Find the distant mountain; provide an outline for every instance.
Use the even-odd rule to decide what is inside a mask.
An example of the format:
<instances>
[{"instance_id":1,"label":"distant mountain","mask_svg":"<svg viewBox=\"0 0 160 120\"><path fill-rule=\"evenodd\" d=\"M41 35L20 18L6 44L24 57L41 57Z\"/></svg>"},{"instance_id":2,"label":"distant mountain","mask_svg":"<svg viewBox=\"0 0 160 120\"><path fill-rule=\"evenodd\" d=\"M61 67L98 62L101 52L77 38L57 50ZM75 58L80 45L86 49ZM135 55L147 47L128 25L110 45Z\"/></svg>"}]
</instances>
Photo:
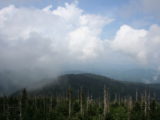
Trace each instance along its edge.
<instances>
[{"instance_id":1,"label":"distant mountain","mask_svg":"<svg viewBox=\"0 0 160 120\"><path fill-rule=\"evenodd\" d=\"M103 95L103 89L105 85L106 87L107 89L108 87L111 96L112 98L115 94L119 95L118 94L122 96L127 96L131 95L131 96L135 97L136 89L139 93L143 94L145 90L150 91L151 95L156 94L160 99L160 84L151 84L137 83L131 82L119 81L106 77L98 75L92 74L68 74L61 76L47 84L42 86L41 88L35 89L30 91L30 94L35 95L65 95L68 88L71 88L74 95L78 95L78 91L81 87L83 89L83 93L91 95L94 97L102 97Z\"/></svg>"},{"instance_id":2,"label":"distant mountain","mask_svg":"<svg viewBox=\"0 0 160 120\"><path fill-rule=\"evenodd\" d=\"M115 79L120 80L122 80L134 82L150 83L160 83L160 74L157 70L153 69L131 69L129 70L108 70L107 76L108 76Z\"/></svg>"},{"instance_id":3,"label":"distant mountain","mask_svg":"<svg viewBox=\"0 0 160 120\"><path fill-rule=\"evenodd\" d=\"M26 71L24 71L20 73L16 71L4 70L6 71L0 71L0 96L3 95L9 95L15 92L20 89L25 88L29 86L33 86L31 85L36 84L40 82L42 81L41 80L44 78L42 77L47 78L47 77L42 74L43 73L37 75L37 74L34 73L30 74L30 72ZM42 82L46 82L44 84L48 83L45 81L47 80L43 81ZM35 85L38 87L40 86ZM40 84L43 85L42 83Z\"/></svg>"},{"instance_id":4,"label":"distant mountain","mask_svg":"<svg viewBox=\"0 0 160 120\"><path fill-rule=\"evenodd\" d=\"M55 79L50 80L49 78L53 78L50 76L50 77L44 74L41 74L44 72L40 71L37 71L37 73L33 73L30 71L26 71L24 70L20 75L19 72L7 70L3 71L0 71L0 96L4 94L7 95L11 94L16 91L25 87L31 86L33 89L33 84L37 86L34 86L34 89L40 88L52 80L55 81ZM94 73L112 78L116 80L123 81L135 82L148 83L157 84L155 83L160 83L160 75L157 70L153 69L136 68L136 69L125 70L117 69L109 69L104 72L100 71L99 72L95 71L91 72ZM81 71L71 70L73 71L69 71L62 73L65 74L81 74L85 72Z\"/></svg>"},{"instance_id":5,"label":"distant mountain","mask_svg":"<svg viewBox=\"0 0 160 120\"><path fill-rule=\"evenodd\" d=\"M0 96L5 94L5 95L14 91L11 90L15 89L13 90L17 90L20 88L18 87L13 83L12 78L10 75L10 72L2 72L4 73L0 73Z\"/></svg>"}]
</instances>

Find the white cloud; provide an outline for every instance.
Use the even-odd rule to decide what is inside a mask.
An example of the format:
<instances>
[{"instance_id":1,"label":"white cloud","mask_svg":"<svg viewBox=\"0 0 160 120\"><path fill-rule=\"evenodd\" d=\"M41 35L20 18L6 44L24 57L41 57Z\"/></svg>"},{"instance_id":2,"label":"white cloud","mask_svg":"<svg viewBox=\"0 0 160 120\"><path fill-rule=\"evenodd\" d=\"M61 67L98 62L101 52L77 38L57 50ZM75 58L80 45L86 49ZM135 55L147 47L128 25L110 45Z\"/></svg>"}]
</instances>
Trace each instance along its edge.
<instances>
[{"instance_id":1,"label":"white cloud","mask_svg":"<svg viewBox=\"0 0 160 120\"><path fill-rule=\"evenodd\" d=\"M111 41L111 47L115 50L120 51L135 58L141 62L141 63L146 64L158 64L159 66L160 54L159 50L160 44L160 27L157 25L153 25L148 29L150 30L140 29L135 29L130 26L126 25L123 25L119 30L116 35L113 41Z\"/></svg>"},{"instance_id":2,"label":"white cloud","mask_svg":"<svg viewBox=\"0 0 160 120\"><path fill-rule=\"evenodd\" d=\"M148 30L144 29L136 29L128 25L122 25L115 36L113 40L101 40L101 33L104 33L103 28L108 24L114 20L112 19L98 15L85 13L82 9L78 8L76 4L67 4L66 2L65 6L54 9L50 5L42 9L34 8L18 8L13 5L0 9L0 69L11 69L15 71L25 69L29 71L34 74L35 71L41 70L42 75L45 73L49 74L58 73L62 69L69 64L74 63L75 66L90 65L91 70L93 65L95 69L98 66L102 66L104 71L106 70L105 64L118 64L118 62L126 62L124 63L120 63L125 65L128 60L129 60L128 56L134 60L139 60L141 63L150 65L154 64L159 66L160 54L159 50L160 42L160 27L157 25L152 25Z\"/></svg>"},{"instance_id":3,"label":"white cloud","mask_svg":"<svg viewBox=\"0 0 160 120\"><path fill-rule=\"evenodd\" d=\"M0 55L1 53L0 59L2 68L11 69L9 68L16 69L24 69L22 68L31 69L41 68L47 69L55 67L55 68L59 68L68 61L72 61L77 60L77 62L82 60L86 60L94 58L97 56L102 47L102 41L100 37L101 32L104 26L112 21L112 19L97 15L85 14L82 9L78 8L76 4L68 4L66 3L64 7L59 7L53 10L51 5L47 6L48 7L42 9L34 8L16 8L13 4L0 10Z\"/></svg>"},{"instance_id":4,"label":"white cloud","mask_svg":"<svg viewBox=\"0 0 160 120\"><path fill-rule=\"evenodd\" d=\"M111 45L113 49L118 50L119 50L126 53L130 55L135 55L133 56L139 59L142 59L143 63L144 62L146 58L145 47L145 41L144 37L146 36L147 32L146 30L138 30L134 29L131 27L127 25L123 25L117 33L115 38Z\"/></svg>"},{"instance_id":5,"label":"white cloud","mask_svg":"<svg viewBox=\"0 0 160 120\"><path fill-rule=\"evenodd\" d=\"M87 57L91 57L93 58L97 56L99 51L102 47L101 41L98 37L93 34L92 30L89 29L91 28L89 28L85 26L85 27L78 28L78 29L74 31L69 34L69 47L72 55L73 53L75 56L79 55L81 56L77 56L81 58L79 59L87 59Z\"/></svg>"}]
</instances>

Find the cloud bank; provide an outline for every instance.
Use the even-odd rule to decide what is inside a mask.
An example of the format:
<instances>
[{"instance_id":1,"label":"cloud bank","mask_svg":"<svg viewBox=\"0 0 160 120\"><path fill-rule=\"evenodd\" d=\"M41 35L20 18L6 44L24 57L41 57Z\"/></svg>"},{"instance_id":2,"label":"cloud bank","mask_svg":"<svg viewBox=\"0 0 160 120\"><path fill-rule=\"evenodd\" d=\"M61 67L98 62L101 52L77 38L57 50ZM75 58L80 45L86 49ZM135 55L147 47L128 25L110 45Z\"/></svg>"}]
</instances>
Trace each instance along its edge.
<instances>
[{"instance_id":1,"label":"cloud bank","mask_svg":"<svg viewBox=\"0 0 160 120\"><path fill-rule=\"evenodd\" d=\"M68 4L66 3L64 7L58 7L57 9L53 10L51 5L43 9L31 8L16 8L13 4L0 10L0 51L1 69L11 69L15 70L30 69L36 69L40 68L45 69L51 69L56 68L57 71L64 63L75 61L83 61L95 58L101 50L103 45L100 36L102 30L105 25L111 23L112 19L104 17L97 15L86 14L83 10L77 7L76 4Z\"/></svg>"},{"instance_id":2,"label":"cloud bank","mask_svg":"<svg viewBox=\"0 0 160 120\"><path fill-rule=\"evenodd\" d=\"M112 48L116 50L118 50L135 58L141 62L143 64L159 64L160 57L160 53L158 49L159 49L160 45L160 27L157 25L151 25L149 29L150 30L140 29L135 29L130 26L126 25L123 25L119 30L116 35L114 40L111 43Z\"/></svg>"},{"instance_id":3,"label":"cloud bank","mask_svg":"<svg viewBox=\"0 0 160 120\"><path fill-rule=\"evenodd\" d=\"M74 3L70 4L66 3L64 6L60 6L55 9L50 5L42 9L36 8L27 8L22 7L18 8L13 5L0 9L0 69L1 71L5 70L20 71L26 70L33 74L36 71L41 71L42 75L45 73L53 75L58 73L63 70L66 65L74 63L80 65L94 64L98 63L103 66L106 62L100 62L102 61L115 62L119 62L119 60L112 60L112 56L116 56L118 54L118 58L123 57L124 59L128 57L136 62L150 66L152 65L159 66L160 54L159 50L160 42L160 29L159 25L151 25L149 29L136 29L131 26L127 25L122 25L119 29L115 35L112 40L102 39L101 34L105 32L103 28L109 24L115 19L100 15L92 14L87 14ZM95 63L94 61L100 61Z\"/></svg>"}]
</instances>

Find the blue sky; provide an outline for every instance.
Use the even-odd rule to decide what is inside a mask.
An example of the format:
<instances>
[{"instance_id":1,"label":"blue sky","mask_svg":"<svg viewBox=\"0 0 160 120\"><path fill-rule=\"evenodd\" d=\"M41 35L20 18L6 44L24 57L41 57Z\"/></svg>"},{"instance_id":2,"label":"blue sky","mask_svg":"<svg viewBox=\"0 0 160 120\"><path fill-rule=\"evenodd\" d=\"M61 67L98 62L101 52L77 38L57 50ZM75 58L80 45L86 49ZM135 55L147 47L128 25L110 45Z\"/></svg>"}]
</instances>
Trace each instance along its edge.
<instances>
[{"instance_id":1,"label":"blue sky","mask_svg":"<svg viewBox=\"0 0 160 120\"><path fill-rule=\"evenodd\" d=\"M144 4L145 0L98 0L77 0L78 2L78 6L82 9L87 13L93 14L97 14L106 15L106 16L115 18L116 22L113 27L110 28L114 29L112 28L118 29L116 28L123 24L130 24L135 27L137 28L141 28L143 27L147 28L150 25L154 23L155 24L159 24L160 22L158 18L159 18L159 14L158 12L159 8L157 8L157 6L159 3L159 1L158 0L147 0L145 1L149 1L145 3L150 4L150 1L153 3L153 4L149 9L148 5L146 5L147 7L146 9L143 4ZM53 8L57 8L58 6L62 6L66 3L72 3L76 0L5 0L7 1L1 0L0 3L0 8L2 8L11 4L13 4L18 7L30 7L43 8L51 4L53 5ZM155 7L154 9L154 5L156 5ZM155 11L156 9L156 13Z\"/></svg>"}]
</instances>

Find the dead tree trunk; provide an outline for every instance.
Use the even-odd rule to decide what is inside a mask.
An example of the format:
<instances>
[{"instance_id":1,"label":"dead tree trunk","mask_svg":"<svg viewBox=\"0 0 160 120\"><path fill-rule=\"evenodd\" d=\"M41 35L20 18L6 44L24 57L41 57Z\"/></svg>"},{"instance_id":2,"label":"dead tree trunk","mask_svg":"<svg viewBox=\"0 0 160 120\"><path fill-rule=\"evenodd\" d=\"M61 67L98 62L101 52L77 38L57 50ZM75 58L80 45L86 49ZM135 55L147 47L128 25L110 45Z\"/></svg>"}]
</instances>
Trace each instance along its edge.
<instances>
[{"instance_id":1,"label":"dead tree trunk","mask_svg":"<svg viewBox=\"0 0 160 120\"><path fill-rule=\"evenodd\" d=\"M144 113L146 119L147 113L147 91L145 90L144 103L145 104L144 109Z\"/></svg>"},{"instance_id":2,"label":"dead tree trunk","mask_svg":"<svg viewBox=\"0 0 160 120\"><path fill-rule=\"evenodd\" d=\"M68 105L69 109L68 107L69 111L69 119L71 115L71 88L69 88L68 91L68 103L69 107Z\"/></svg>"},{"instance_id":3,"label":"dead tree trunk","mask_svg":"<svg viewBox=\"0 0 160 120\"><path fill-rule=\"evenodd\" d=\"M136 88L136 102L138 102L138 92Z\"/></svg>"},{"instance_id":4,"label":"dead tree trunk","mask_svg":"<svg viewBox=\"0 0 160 120\"><path fill-rule=\"evenodd\" d=\"M128 120L130 120L130 117L133 105L132 99L131 95L128 100Z\"/></svg>"},{"instance_id":5,"label":"dead tree trunk","mask_svg":"<svg viewBox=\"0 0 160 120\"><path fill-rule=\"evenodd\" d=\"M115 94L114 103L115 105L117 102L117 94Z\"/></svg>"},{"instance_id":6,"label":"dead tree trunk","mask_svg":"<svg viewBox=\"0 0 160 120\"><path fill-rule=\"evenodd\" d=\"M103 111L104 119L106 119L106 116L109 111L109 94L105 86L104 87L104 110Z\"/></svg>"},{"instance_id":7,"label":"dead tree trunk","mask_svg":"<svg viewBox=\"0 0 160 120\"><path fill-rule=\"evenodd\" d=\"M19 101L19 120L22 120L22 107L21 98Z\"/></svg>"},{"instance_id":8,"label":"dead tree trunk","mask_svg":"<svg viewBox=\"0 0 160 120\"><path fill-rule=\"evenodd\" d=\"M83 93L82 88L81 86L80 93L80 112L83 117Z\"/></svg>"}]
</instances>

